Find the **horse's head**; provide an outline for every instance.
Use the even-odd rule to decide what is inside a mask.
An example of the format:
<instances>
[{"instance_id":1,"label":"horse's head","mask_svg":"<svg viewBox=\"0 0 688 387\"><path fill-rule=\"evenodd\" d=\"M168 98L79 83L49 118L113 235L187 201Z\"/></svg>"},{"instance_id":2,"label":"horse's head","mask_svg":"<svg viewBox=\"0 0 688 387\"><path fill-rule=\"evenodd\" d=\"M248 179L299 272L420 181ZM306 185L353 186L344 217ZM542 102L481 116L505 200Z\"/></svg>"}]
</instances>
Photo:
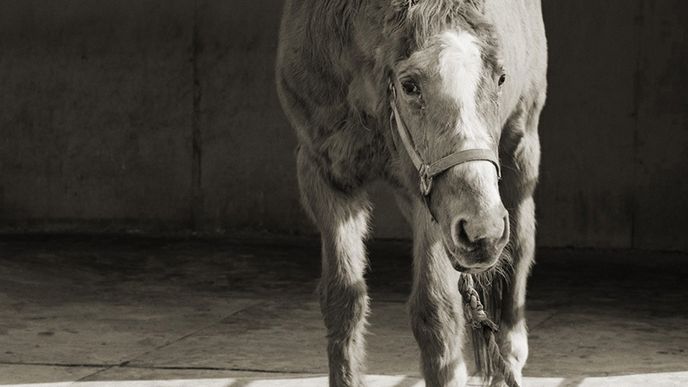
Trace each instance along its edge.
<instances>
[{"instance_id":1,"label":"horse's head","mask_svg":"<svg viewBox=\"0 0 688 387\"><path fill-rule=\"evenodd\" d=\"M393 131L396 148L408 186L425 197L429 209L442 231L444 242L455 267L467 272L481 272L495 265L509 238L509 219L498 190L499 170L497 153L500 133L498 114L498 102L501 86L507 79L499 60L499 51L492 27L484 23L480 5L473 1L406 0L400 2L388 20L393 56L388 61L391 106L393 112L392 126L406 132L419 159L426 165L465 150L482 150L482 155L489 154L494 157L470 157L457 163L448 162L448 168L435 175L427 196L423 195L422 170L413 159L413 150L403 140L401 131Z\"/></svg>"}]
</instances>

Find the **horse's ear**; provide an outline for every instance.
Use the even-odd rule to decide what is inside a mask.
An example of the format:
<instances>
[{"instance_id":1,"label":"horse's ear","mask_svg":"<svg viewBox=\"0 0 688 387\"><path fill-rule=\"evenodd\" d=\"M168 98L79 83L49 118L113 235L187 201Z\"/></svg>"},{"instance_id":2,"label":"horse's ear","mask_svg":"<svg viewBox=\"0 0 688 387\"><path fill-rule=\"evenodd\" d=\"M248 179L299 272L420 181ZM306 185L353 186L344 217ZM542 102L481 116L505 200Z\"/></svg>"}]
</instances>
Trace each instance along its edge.
<instances>
[{"instance_id":1,"label":"horse's ear","mask_svg":"<svg viewBox=\"0 0 688 387\"><path fill-rule=\"evenodd\" d=\"M476 9L479 13L484 14L485 4L485 0L465 0L466 4Z\"/></svg>"}]
</instances>

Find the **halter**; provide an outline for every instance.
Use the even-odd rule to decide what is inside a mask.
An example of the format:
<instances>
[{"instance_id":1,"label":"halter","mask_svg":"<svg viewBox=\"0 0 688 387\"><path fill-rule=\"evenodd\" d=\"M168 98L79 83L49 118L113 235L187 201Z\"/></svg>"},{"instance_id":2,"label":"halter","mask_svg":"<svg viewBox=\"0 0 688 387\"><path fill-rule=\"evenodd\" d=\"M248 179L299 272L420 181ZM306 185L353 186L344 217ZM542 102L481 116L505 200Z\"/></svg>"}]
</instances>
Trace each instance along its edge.
<instances>
[{"instance_id":1,"label":"halter","mask_svg":"<svg viewBox=\"0 0 688 387\"><path fill-rule=\"evenodd\" d=\"M501 179L501 171L498 158L491 149L471 149L455 152L443 157L436 161L432 162L426 162L416 148L409 132L402 118L399 113L396 101L396 90L392 81L390 81L390 90L391 94L390 101L392 112L390 119L390 127L394 133L394 126L412 162L418 171L420 182L420 191L423 197L424 202L434 222L437 218L434 215L430 206L430 196L434 178L454 166L471 161L489 161L495 166L498 178Z\"/></svg>"}]
</instances>

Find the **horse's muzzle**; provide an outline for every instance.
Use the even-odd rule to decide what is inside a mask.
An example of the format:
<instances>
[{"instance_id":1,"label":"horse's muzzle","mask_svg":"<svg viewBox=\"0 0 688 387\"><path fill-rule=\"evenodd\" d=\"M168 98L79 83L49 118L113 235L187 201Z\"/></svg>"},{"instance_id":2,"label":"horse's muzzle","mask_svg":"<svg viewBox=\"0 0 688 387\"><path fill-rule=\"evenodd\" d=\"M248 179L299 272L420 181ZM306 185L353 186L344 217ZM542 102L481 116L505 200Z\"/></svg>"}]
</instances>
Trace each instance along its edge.
<instances>
[{"instance_id":1,"label":"horse's muzzle","mask_svg":"<svg viewBox=\"0 0 688 387\"><path fill-rule=\"evenodd\" d=\"M508 241L509 237L509 222L508 213L502 208L497 210L500 216L485 216L471 219L461 218L452 223L452 238L454 245L452 249L452 264L456 270L463 272L477 273L487 270L495 265Z\"/></svg>"}]
</instances>

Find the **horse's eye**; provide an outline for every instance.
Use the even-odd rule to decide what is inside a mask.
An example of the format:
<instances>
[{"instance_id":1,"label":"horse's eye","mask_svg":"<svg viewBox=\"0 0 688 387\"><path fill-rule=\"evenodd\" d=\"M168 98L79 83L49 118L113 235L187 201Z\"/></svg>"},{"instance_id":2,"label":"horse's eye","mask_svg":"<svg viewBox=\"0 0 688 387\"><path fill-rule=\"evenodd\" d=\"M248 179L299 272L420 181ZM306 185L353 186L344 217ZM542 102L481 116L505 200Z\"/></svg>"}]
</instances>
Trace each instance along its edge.
<instances>
[{"instance_id":1,"label":"horse's eye","mask_svg":"<svg viewBox=\"0 0 688 387\"><path fill-rule=\"evenodd\" d=\"M416 82L410 79L409 79L402 81L401 85L402 85L404 92L408 95L412 96L416 96L420 95L420 89L416 83Z\"/></svg>"},{"instance_id":2,"label":"horse's eye","mask_svg":"<svg viewBox=\"0 0 688 387\"><path fill-rule=\"evenodd\" d=\"M501 86L506 80L506 76L505 74L501 74L498 81L498 85Z\"/></svg>"}]
</instances>

